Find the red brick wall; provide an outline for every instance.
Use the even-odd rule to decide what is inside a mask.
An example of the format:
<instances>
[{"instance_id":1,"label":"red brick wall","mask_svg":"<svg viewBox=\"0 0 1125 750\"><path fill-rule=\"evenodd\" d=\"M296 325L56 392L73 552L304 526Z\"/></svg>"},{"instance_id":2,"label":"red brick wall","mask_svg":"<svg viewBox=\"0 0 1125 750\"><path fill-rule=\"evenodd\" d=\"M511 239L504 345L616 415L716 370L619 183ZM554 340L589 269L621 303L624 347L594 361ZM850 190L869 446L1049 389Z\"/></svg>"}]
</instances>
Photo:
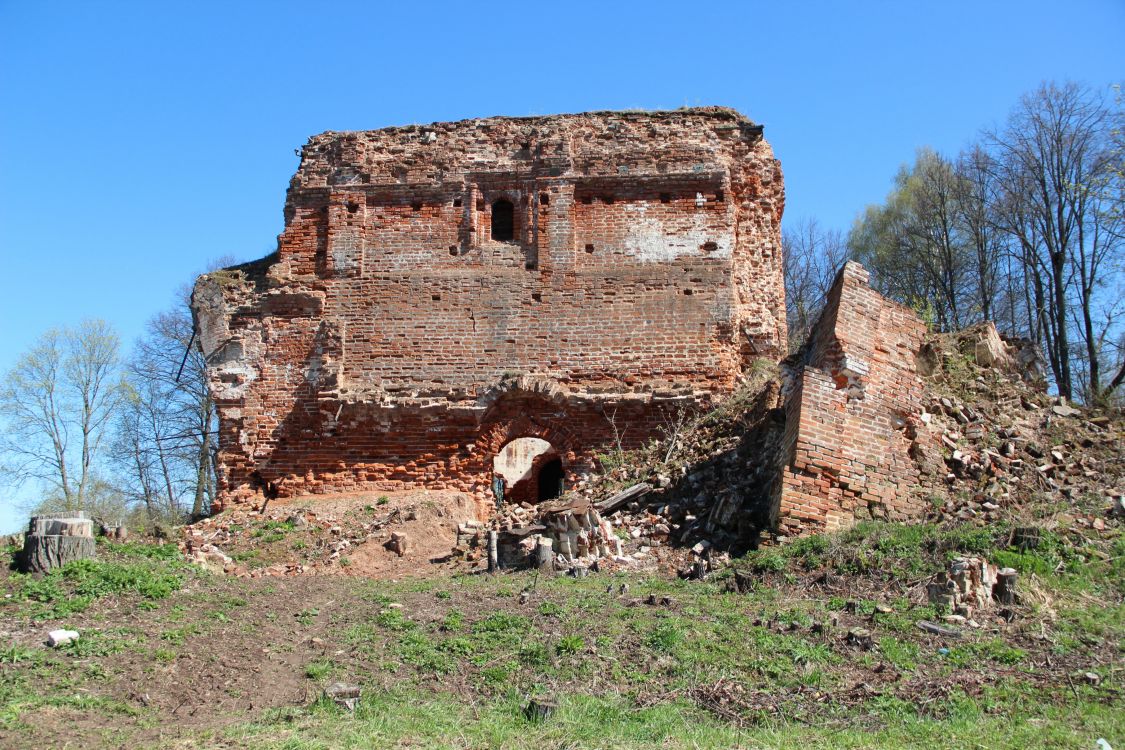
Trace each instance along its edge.
<instances>
[{"instance_id":1,"label":"red brick wall","mask_svg":"<svg viewBox=\"0 0 1125 750\"><path fill-rule=\"evenodd\" d=\"M780 532L787 535L845 528L858 518L877 517L900 519L917 515L923 508L918 492L918 470L909 453L912 441L929 439L920 424L923 385L914 363L926 327L911 310L889 301L870 288L868 272L856 263L847 263L834 284L823 313L802 353L786 403L785 466L780 480L775 522Z\"/></svg>"},{"instance_id":2,"label":"red brick wall","mask_svg":"<svg viewBox=\"0 0 1125 750\"><path fill-rule=\"evenodd\" d=\"M785 340L779 228L784 199L780 168L757 127L731 109L708 108L651 113L613 113L467 121L354 133L326 133L309 140L289 190L277 256L201 277L192 300L220 414L221 502L251 496L251 473L279 483L284 494L416 486L467 489L486 499L492 456L509 438L540 435L554 444L572 478L590 466L595 454L614 441L613 420L627 445L639 445L655 433L664 404L709 399L732 388L744 365L756 356L779 357ZM492 205L500 197L514 204L514 241L495 242L490 235Z\"/></svg>"}]
</instances>

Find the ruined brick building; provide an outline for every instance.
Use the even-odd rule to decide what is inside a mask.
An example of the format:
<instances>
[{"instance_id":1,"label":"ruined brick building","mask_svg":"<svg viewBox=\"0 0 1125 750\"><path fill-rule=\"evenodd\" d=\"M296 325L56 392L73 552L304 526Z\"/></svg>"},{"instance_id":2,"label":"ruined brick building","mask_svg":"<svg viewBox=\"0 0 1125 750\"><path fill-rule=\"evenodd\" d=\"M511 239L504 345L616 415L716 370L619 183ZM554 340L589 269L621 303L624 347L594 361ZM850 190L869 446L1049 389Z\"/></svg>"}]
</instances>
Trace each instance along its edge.
<instances>
[{"instance_id":1,"label":"ruined brick building","mask_svg":"<svg viewBox=\"0 0 1125 750\"><path fill-rule=\"evenodd\" d=\"M200 277L192 303L220 419L220 507L269 491L282 495L423 487L471 492L486 510L498 476L508 500L543 500L591 468L599 451L641 445L657 433L669 408L703 404L730 391L755 358L782 359L786 340L780 233L784 196L781 170L759 126L729 108L700 108L663 112L605 112L544 117L486 119L314 136L305 146L288 192L277 252L265 259ZM898 360L915 329L855 276L837 290L841 317L859 309L862 332L851 337L845 320L824 325L789 402L788 465L775 508L804 525L835 525L833 509L886 496L903 451L887 408L883 373L911 378L911 363ZM815 421L832 414L837 429L869 420L882 437L873 455L825 448ZM888 326L904 332L885 342ZM855 459L855 473L841 467Z\"/></svg>"}]
</instances>

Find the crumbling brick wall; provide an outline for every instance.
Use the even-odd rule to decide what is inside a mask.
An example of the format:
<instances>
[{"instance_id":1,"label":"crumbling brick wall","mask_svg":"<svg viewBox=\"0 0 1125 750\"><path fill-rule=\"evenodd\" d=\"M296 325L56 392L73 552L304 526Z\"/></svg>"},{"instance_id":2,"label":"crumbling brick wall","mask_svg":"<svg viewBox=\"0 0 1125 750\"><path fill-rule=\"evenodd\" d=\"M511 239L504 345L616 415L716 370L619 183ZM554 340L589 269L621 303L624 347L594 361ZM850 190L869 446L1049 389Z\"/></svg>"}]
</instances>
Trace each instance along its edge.
<instances>
[{"instance_id":1,"label":"crumbling brick wall","mask_svg":"<svg viewBox=\"0 0 1125 750\"><path fill-rule=\"evenodd\" d=\"M202 276L193 293L193 308L220 417L220 506L254 495L256 482L276 482L282 495L414 486L465 490L487 499L492 457L508 440L538 436L551 442L571 477L589 467L595 453L620 439L626 447L640 445L657 431L665 405L705 401L730 390L754 356L779 357L786 340L779 229L784 200L780 167L758 126L730 109L702 108L662 112L614 112L529 118L499 118L314 136L306 145L289 190L277 253L261 261Z\"/></svg>"},{"instance_id":2,"label":"crumbling brick wall","mask_svg":"<svg viewBox=\"0 0 1125 750\"><path fill-rule=\"evenodd\" d=\"M774 525L781 534L788 535L845 528L862 518L903 519L919 515L923 506L918 494L918 468L911 456L916 442L931 439L921 423L923 384L917 370L916 358L926 327L911 310L888 300L870 288L868 271L851 261L840 272L828 296L824 310L803 350L797 355L786 400L786 426L783 441L784 466L776 489Z\"/></svg>"}]
</instances>

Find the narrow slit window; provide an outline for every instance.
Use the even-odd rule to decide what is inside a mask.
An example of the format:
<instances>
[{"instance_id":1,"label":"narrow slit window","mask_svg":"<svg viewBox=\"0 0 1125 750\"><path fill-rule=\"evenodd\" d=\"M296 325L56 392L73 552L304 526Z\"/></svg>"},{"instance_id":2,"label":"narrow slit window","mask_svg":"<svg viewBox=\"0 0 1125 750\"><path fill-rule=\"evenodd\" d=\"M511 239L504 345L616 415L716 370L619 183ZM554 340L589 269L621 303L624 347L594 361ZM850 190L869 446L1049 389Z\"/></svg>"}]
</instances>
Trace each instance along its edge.
<instances>
[{"instance_id":1,"label":"narrow slit window","mask_svg":"<svg viewBox=\"0 0 1125 750\"><path fill-rule=\"evenodd\" d=\"M509 200L502 198L493 202L491 214L491 238L495 241L511 241L514 237L514 206Z\"/></svg>"}]
</instances>

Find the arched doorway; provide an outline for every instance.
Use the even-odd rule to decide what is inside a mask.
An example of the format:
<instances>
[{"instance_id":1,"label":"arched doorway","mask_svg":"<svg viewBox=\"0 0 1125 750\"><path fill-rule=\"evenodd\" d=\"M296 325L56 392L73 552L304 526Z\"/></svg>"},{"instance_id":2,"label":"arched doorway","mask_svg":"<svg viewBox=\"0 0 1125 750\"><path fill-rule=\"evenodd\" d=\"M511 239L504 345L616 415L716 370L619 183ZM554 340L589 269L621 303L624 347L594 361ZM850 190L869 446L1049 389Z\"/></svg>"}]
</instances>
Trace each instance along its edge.
<instances>
[{"instance_id":1,"label":"arched doorway","mask_svg":"<svg viewBox=\"0 0 1125 750\"><path fill-rule=\"evenodd\" d=\"M540 502L557 497L562 494L564 473L561 458L555 455L539 467L536 479L538 500Z\"/></svg>"},{"instance_id":2,"label":"arched doorway","mask_svg":"<svg viewBox=\"0 0 1125 750\"><path fill-rule=\"evenodd\" d=\"M504 502L517 503L527 502L536 503L560 496L564 474L562 460L556 449L547 440L533 437L521 437L508 441L493 459L493 473L504 480Z\"/></svg>"}]
</instances>

